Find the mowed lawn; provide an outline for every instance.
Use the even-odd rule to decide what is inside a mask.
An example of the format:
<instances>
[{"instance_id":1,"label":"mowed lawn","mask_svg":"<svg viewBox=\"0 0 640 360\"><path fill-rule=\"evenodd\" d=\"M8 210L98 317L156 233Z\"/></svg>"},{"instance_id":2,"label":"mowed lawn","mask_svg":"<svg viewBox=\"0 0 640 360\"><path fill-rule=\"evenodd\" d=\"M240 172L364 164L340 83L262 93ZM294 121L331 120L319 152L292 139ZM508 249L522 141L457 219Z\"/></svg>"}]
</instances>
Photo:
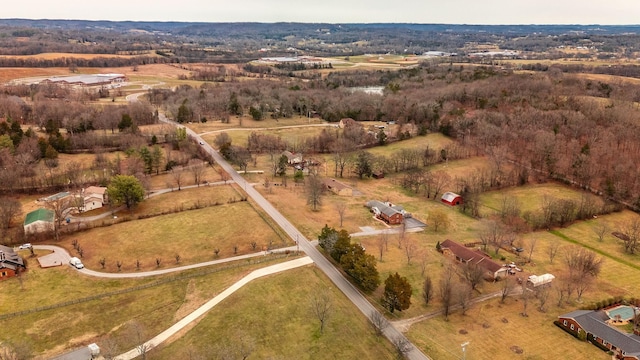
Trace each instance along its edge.
<instances>
[{"instance_id":1,"label":"mowed lawn","mask_svg":"<svg viewBox=\"0 0 640 360\"><path fill-rule=\"evenodd\" d=\"M175 256L180 255L180 264L192 264L216 259L214 249L221 249L217 257L224 258L259 251L271 243L281 247L284 243L248 202L237 202L232 204L227 204L120 223L111 226L97 228L67 236L61 244L68 249L72 249L71 241L76 239L84 251L83 261L88 268L100 269L99 259L106 258L106 271L112 272L117 271L116 264L119 260L123 264L121 271L136 271L136 259L141 262L140 270L151 270L157 268L156 259L161 259L161 268L177 266ZM254 251L250 246L255 240L257 246ZM234 255L234 246L239 247Z\"/></svg>"},{"instance_id":2,"label":"mowed lawn","mask_svg":"<svg viewBox=\"0 0 640 360\"><path fill-rule=\"evenodd\" d=\"M532 360L561 359L583 359L604 360L612 357L593 345L580 341L553 324L558 314L575 310L569 307L558 309L554 307L543 313L536 310L535 299L530 300L527 311L528 317L520 316L523 308L521 299L509 298L501 305L499 298L486 301L471 308L465 315L454 313L447 322L440 316L412 325L407 334L413 343L434 359L455 360L462 358L461 343L469 342L466 353L466 359L528 359ZM517 355L518 349L523 352Z\"/></svg>"},{"instance_id":3,"label":"mowed lawn","mask_svg":"<svg viewBox=\"0 0 640 360\"><path fill-rule=\"evenodd\" d=\"M147 340L163 331L253 270L279 262L285 259L266 257L258 259L263 263L253 264L246 262L220 265L216 267L142 279L102 279L81 275L70 267L42 269L35 266L22 275L22 285L16 277L2 282L3 290L8 294L20 294L19 302L14 296L0 296L0 314L4 314L58 304L68 301L133 288L182 275L198 275L188 278L184 278L131 292L49 310L13 317L2 322L6 332L2 340L14 343L26 342L33 355L46 359L70 349L97 342L104 350L107 338L113 340L121 352L127 351L137 345L135 337L131 336L129 323L136 321L142 325L142 338Z\"/></svg>"},{"instance_id":4,"label":"mowed lawn","mask_svg":"<svg viewBox=\"0 0 640 360\"><path fill-rule=\"evenodd\" d=\"M319 269L310 266L273 275L251 282L222 302L203 318L198 324L172 343L151 353L154 359L184 359L194 356L211 359L221 359L231 349L240 347L243 341L254 349L248 358L261 359L391 359L394 355L391 344L383 338L376 338L367 320L350 302L324 275ZM329 294L331 307L324 333L320 333L320 324L311 307L311 298L324 291Z\"/></svg>"}]
</instances>

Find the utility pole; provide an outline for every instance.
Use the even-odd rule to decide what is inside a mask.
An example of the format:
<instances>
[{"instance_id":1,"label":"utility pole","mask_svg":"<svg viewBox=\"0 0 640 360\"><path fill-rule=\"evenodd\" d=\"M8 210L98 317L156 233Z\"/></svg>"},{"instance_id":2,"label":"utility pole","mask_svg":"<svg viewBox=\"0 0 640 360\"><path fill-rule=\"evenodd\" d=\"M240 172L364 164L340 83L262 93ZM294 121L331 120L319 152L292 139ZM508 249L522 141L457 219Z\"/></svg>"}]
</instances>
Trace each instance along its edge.
<instances>
[{"instance_id":1,"label":"utility pole","mask_svg":"<svg viewBox=\"0 0 640 360\"><path fill-rule=\"evenodd\" d=\"M461 358L464 360L466 360L466 348L469 344L469 341L465 342L461 344L463 357Z\"/></svg>"}]
</instances>

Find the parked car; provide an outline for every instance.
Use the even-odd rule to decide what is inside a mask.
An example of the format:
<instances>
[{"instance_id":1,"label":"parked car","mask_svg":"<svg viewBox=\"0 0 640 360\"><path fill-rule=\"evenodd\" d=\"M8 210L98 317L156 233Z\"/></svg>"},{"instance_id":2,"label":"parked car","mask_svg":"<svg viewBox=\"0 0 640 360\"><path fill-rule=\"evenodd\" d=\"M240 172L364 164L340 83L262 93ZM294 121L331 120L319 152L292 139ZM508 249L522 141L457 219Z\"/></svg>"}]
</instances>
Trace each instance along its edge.
<instances>
[{"instance_id":1,"label":"parked car","mask_svg":"<svg viewBox=\"0 0 640 360\"><path fill-rule=\"evenodd\" d=\"M32 248L32 244L28 243L24 243L26 244L23 244L19 246L19 250L31 249Z\"/></svg>"},{"instance_id":2,"label":"parked car","mask_svg":"<svg viewBox=\"0 0 640 360\"><path fill-rule=\"evenodd\" d=\"M199 141L199 143L200 145L204 145L204 142L203 141Z\"/></svg>"},{"instance_id":3,"label":"parked car","mask_svg":"<svg viewBox=\"0 0 640 360\"><path fill-rule=\"evenodd\" d=\"M79 258L75 257L72 257L69 262L71 266L75 267L76 269L80 269L84 268L84 266Z\"/></svg>"}]
</instances>

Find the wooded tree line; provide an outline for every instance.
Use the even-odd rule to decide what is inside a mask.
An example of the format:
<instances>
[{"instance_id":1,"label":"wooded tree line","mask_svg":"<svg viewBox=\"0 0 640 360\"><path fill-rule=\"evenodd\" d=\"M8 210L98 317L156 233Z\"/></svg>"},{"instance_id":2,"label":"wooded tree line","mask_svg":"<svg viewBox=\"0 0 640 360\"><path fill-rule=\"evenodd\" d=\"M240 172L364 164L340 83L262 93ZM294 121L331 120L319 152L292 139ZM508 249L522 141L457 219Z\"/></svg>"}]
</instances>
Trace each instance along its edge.
<instances>
[{"instance_id":1,"label":"wooded tree line","mask_svg":"<svg viewBox=\"0 0 640 360\"><path fill-rule=\"evenodd\" d=\"M519 173L560 179L632 204L640 199L640 184L632 174L640 151L637 141L640 127L634 120L638 110L633 102L638 96L637 86L626 82L611 83L588 80L558 71L529 74L515 74L488 67L470 67L449 65L423 64L420 68L395 72L358 73L342 72L339 77L307 82L280 83L256 81L196 89L185 86L173 92L151 92L152 97L174 114L187 98L195 119L203 117L224 120L251 107L285 118L294 114L307 115L312 112L329 121L336 121L348 117L358 120L393 120L400 124L415 124L418 134L437 131L457 139L461 145L470 146L477 154L487 154L500 170L508 163L523 167ZM351 85L371 84L373 80L393 85L382 96L344 90L343 83ZM309 148L321 152L331 149L321 137ZM335 81L352 76L350 81Z\"/></svg>"}]
</instances>

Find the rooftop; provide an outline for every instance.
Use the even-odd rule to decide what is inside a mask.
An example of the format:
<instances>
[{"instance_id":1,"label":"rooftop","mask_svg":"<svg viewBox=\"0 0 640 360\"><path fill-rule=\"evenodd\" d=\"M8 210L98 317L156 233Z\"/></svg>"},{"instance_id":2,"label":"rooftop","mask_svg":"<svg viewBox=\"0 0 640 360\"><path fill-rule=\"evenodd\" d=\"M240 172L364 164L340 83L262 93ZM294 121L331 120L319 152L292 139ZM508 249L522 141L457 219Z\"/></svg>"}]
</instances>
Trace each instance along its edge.
<instances>
[{"instance_id":1,"label":"rooftop","mask_svg":"<svg viewBox=\"0 0 640 360\"><path fill-rule=\"evenodd\" d=\"M28 225L37 221L54 222L54 212L47 209L41 208L27 214L25 218L24 225Z\"/></svg>"}]
</instances>

